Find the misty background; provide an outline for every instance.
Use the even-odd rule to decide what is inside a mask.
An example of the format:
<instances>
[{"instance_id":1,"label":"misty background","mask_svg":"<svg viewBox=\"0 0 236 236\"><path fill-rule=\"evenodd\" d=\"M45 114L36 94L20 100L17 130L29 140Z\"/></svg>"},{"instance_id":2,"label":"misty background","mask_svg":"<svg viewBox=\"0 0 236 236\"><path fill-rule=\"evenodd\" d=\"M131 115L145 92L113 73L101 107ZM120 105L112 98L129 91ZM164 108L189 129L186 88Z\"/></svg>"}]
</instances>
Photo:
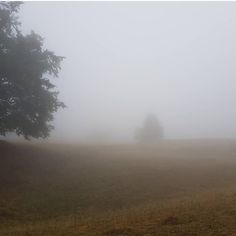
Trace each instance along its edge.
<instances>
[{"instance_id":1,"label":"misty background","mask_svg":"<svg viewBox=\"0 0 236 236\"><path fill-rule=\"evenodd\" d=\"M55 113L54 129L49 140L64 141L133 141L136 129L141 126L148 113L155 113L163 126L166 138L236 138L236 105L236 2L231 2L27 2L21 6L20 17L23 32L28 33L33 30L44 38L46 47L53 51L58 55L65 56L59 78L53 80L60 92L60 98L68 107Z\"/></svg>"}]
</instances>

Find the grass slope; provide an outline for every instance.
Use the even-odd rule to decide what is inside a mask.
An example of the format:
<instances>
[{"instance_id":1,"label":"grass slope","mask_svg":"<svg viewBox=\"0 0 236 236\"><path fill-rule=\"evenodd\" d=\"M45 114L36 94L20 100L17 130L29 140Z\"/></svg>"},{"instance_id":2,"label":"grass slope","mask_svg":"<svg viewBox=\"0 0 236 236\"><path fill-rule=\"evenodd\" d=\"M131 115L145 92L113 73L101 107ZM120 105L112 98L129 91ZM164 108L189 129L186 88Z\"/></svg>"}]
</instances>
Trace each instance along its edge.
<instances>
[{"instance_id":1,"label":"grass slope","mask_svg":"<svg viewBox=\"0 0 236 236\"><path fill-rule=\"evenodd\" d=\"M115 235L236 235L236 189L231 187L236 182L236 163L234 141L166 141L154 146L137 146L133 145L101 146L45 145L33 145L0 143L0 235Z\"/></svg>"}]
</instances>

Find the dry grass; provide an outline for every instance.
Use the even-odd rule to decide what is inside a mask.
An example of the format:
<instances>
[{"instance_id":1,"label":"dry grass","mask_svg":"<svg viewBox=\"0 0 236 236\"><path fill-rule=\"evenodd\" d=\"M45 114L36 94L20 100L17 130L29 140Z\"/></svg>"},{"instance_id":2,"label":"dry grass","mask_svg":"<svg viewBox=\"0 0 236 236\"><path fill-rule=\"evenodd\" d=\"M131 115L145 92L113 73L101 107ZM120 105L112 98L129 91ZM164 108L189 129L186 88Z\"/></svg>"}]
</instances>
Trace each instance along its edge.
<instances>
[{"instance_id":1,"label":"dry grass","mask_svg":"<svg viewBox=\"0 0 236 236\"><path fill-rule=\"evenodd\" d=\"M154 146L117 145L113 146L92 146L54 145L30 145L1 143L0 172L0 235L6 236L11 235L21 236L38 235L102 235L106 236L131 235L207 235L236 235L236 207L236 188L230 187L236 183L236 155L235 142L231 141L166 141Z\"/></svg>"}]
</instances>

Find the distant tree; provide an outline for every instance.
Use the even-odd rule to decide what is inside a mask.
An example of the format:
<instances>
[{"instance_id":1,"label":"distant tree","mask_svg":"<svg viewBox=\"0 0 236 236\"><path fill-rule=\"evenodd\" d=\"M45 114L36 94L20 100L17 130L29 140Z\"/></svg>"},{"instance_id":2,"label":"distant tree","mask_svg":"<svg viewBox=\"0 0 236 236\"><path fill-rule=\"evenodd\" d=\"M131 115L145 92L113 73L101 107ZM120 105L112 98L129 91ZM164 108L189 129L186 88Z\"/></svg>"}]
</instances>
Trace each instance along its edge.
<instances>
[{"instance_id":1,"label":"distant tree","mask_svg":"<svg viewBox=\"0 0 236 236\"><path fill-rule=\"evenodd\" d=\"M149 114L145 119L142 127L138 130L136 138L141 142L145 142L146 143L158 141L164 137L163 129L159 122L159 121L155 115L153 114Z\"/></svg>"},{"instance_id":2,"label":"distant tree","mask_svg":"<svg viewBox=\"0 0 236 236\"><path fill-rule=\"evenodd\" d=\"M23 135L27 140L30 137L38 138L40 137L44 138L48 136L53 126L48 123L53 120L53 113L57 111L60 107L65 107L65 105L57 99L58 92L54 90L54 86L50 81L48 77L49 75L57 77L63 57L57 56L51 51L43 48L43 39L38 35L32 31L29 35L23 35L20 30L20 23L18 20L17 14L22 3L18 2L0 2L0 135L5 135L9 132L14 132L18 135Z\"/></svg>"}]
</instances>

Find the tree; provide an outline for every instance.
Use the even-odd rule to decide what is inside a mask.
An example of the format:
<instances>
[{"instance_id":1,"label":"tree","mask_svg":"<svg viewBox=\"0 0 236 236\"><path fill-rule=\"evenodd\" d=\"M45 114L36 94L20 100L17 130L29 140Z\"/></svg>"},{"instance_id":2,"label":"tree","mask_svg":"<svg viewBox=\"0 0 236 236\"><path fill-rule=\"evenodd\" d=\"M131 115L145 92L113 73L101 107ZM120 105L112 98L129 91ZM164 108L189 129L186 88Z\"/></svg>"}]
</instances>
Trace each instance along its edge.
<instances>
[{"instance_id":1,"label":"tree","mask_svg":"<svg viewBox=\"0 0 236 236\"><path fill-rule=\"evenodd\" d=\"M162 126L160 124L157 118L154 114L149 114L144 121L143 126L143 127L138 130L137 135L137 139L141 142L146 142L146 143L150 142L154 142L163 138L164 135Z\"/></svg>"},{"instance_id":2,"label":"tree","mask_svg":"<svg viewBox=\"0 0 236 236\"><path fill-rule=\"evenodd\" d=\"M40 137L44 138L48 136L53 127L50 123L53 119L53 113L57 111L60 107L64 108L65 104L58 100L58 93L55 89L55 87L50 81L48 77L58 77L58 73L60 69L60 64L64 57L57 56L51 51L43 48L43 39L33 31L27 35L23 35L20 29L20 23L17 14L22 3L18 2L0 2L0 135L5 135L9 132L15 132L18 136L23 135L27 140L31 137L36 138Z\"/></svg>"}]
</instances>

